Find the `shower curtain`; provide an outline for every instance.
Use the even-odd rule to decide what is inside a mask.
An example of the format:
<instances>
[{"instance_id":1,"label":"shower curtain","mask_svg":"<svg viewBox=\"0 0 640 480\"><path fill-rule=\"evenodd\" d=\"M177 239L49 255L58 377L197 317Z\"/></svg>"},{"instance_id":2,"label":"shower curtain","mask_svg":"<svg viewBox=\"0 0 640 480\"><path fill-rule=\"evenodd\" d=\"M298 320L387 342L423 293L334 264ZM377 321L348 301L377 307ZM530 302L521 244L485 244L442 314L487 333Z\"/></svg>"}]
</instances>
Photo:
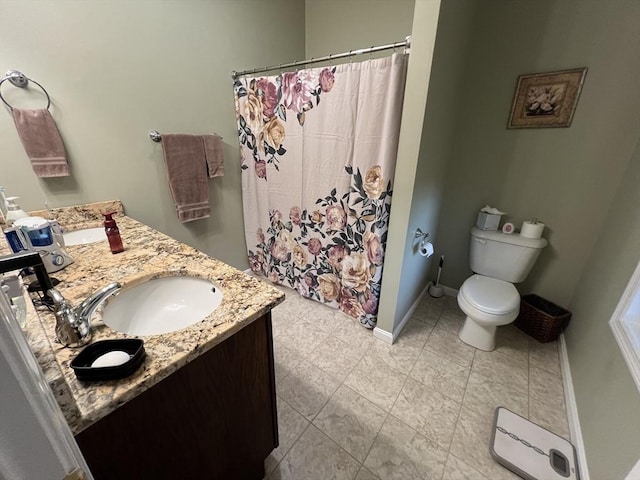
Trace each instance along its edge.
<instances>
[{"instance_id":1,"label":"shower curtain","mask_svg":"<svg viewBox=\"0 0 640 480\"><path fill-rule=\"evenodd\" d=\"M274 76L236 78L234 88L241 156L243 209L249 263L252 271L265 276L274 283L294 288L302 295L340 309L368 328L375 327L388 226L406 70L407 54L395 54L390 57L323 68L306 69Z\"/></svg>"}]
</instances>

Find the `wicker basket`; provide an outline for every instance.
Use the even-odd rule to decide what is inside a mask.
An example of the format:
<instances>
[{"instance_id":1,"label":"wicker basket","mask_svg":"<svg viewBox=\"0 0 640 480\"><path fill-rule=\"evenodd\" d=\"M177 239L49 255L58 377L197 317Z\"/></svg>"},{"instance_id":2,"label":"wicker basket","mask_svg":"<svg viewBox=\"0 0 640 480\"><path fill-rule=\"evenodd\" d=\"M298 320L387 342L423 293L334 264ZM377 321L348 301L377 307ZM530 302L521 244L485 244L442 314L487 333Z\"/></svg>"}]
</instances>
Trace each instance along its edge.
<instances>
[{"instance_id":1,"label":"wicker basket","mask_svg":"<svg viewBox=\"0 0 640 480\"><path fill-rule=\"evenodd\" d=\"M540 342L545 343L556 340L559 335L569 323L572 313L534 294L523 295L521 302L519 315L514 322L517 327Z\"/></svg>"}]
</instances>

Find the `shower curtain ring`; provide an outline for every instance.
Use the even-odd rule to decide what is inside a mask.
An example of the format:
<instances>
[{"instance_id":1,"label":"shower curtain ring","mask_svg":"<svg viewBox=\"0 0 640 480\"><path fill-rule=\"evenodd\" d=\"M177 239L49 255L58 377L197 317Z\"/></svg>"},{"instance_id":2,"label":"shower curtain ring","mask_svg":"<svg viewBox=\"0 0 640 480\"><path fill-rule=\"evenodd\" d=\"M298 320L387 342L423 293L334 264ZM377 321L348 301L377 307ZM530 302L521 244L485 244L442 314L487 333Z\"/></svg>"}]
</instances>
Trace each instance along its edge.
<instances>
[{"instance_id":1,"label":"shower curtain ring","mask_svg":"<svg viewBox=\"0 0 640 480\"><path fill-rule=\"evenodd\" d=\"M352 64L353 58L352 50L349 50L349 64Z\"/></svg>"},{"instance_id":2,"label":"shower curtain ring","mask_svg":"<svg viewBox=\"0 0 640 480\"><path fill-rule=\"evenodd\" d=\"M370 60L373 59L373 49L376 48L372 45L370 48L369 55Z\"/></svg>"}]
</instances>

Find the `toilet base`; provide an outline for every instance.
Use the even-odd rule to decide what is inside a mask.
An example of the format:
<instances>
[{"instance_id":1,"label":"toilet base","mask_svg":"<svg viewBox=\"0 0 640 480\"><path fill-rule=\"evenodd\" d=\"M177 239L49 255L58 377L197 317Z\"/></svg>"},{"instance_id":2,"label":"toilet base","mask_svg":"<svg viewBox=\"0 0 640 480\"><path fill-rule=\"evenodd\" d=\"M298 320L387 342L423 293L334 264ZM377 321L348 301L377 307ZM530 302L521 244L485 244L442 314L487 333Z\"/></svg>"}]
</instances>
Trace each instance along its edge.
<instances>
[{"instance_id":1,"label":"toilet base","mask_svg":"<svg viewBox=\"0 0 640 480\"><path fill-rule=\"evenodd\" d=\"M465 321L459 333L459 338L465 343L478 349L486 351L491 351L495 349L496 325L484 326L479 324L469 317L467 316Z\"/></svg>"}]
</instances>

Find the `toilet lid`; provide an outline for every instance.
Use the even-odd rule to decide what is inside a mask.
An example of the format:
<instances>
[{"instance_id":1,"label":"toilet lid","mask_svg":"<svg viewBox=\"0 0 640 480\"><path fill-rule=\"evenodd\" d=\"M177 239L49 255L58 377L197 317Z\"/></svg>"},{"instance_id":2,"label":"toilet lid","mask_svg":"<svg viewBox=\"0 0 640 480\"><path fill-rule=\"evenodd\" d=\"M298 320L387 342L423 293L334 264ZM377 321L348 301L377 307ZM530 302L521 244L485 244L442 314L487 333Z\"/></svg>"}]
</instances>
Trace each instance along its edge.
<instances>
[{"instance_id":1,"label":"toilet lid","mask_svg":"<svg viewBox=\"0 0 640 480\"><path fill-rule=\"evenodd\" d=\"M500 280L478 275L474 275L465 281L461 287L460 292L468 302L476 308L486 313L501 315L518 309L520 304L520 296L513 284Z\"/></svg>"}]
</instances>

